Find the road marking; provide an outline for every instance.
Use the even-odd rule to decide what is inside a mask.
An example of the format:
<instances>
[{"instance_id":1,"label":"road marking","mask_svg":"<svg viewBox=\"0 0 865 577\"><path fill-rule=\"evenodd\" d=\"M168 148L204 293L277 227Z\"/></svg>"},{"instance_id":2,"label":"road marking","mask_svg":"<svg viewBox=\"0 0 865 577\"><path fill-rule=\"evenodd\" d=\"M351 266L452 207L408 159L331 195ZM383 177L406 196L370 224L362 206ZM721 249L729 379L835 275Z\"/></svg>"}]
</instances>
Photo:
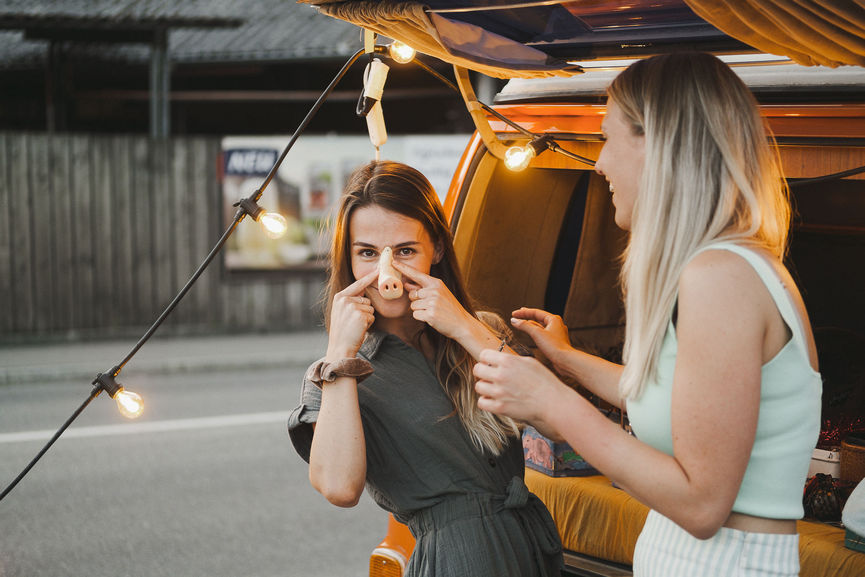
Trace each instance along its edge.
<instances>
[{"instance_id":1,"label":"road marking","mask_svg":"<svg viewBox=\"0 0 865 577\"><path fill-rule=\"evenodd\" d=\"M78 427L72 426L64 432L61 438L83 438L179 431L273 423L286 421L290 413L283 411L210 417L144 422L131 422L122 424L98 426ZM0 444L33 441L47 441L55 434L57 430L41 430L0 434Z\"/></svg>"}]
</instances>

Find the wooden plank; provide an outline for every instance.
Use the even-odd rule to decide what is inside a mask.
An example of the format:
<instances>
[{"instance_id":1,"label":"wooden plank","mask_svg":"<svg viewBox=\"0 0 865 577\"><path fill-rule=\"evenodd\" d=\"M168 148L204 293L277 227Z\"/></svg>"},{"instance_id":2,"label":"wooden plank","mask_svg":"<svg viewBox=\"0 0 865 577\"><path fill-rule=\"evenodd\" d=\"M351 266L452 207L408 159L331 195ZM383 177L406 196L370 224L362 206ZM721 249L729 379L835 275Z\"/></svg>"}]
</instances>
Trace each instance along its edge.
<instances>
[{"instance_id":1,"label":"wooden plank","mask_svg":"<svg viewBox=\"0 0 865 577\"><path fill-rule=\"evenodd\" d=\"M149 140L144 137L135 137L132 144L132 167L133 198L132 203L134 218L132 224L133 252L133 275L132 290L134 305L133 323L139 326L148 327L159 313L155 302L153 254L152 246L153 232L152 224L153 218L153 210L151 201L150 156Z\"/></svg>"},{"instance_id":2,"label":"wooden plank","mask_svg":"<svg viewBox=\"0 0 865 577\"><path fill-rule=\"evenodd\" d=\"M168 208L174 216L174 247L173 272L177 291L187 283L195 267L191 262L192 244L194 236L192 217L192 202L191 193L187 189L187 175L189 148L187 139L174 138L171 142L170 162L168 166L168 186L170 193ZM172 315L177 325L188 325L194 317L194 304L198 296L199 281L184 298Z\"/></svg>"},{"instance_id":3,"label":"wooden plank","mask_svg":"<svg viewBox=\"0 0 865 577\"><path fill-rule=\"evenodd\" d=\"M31 227L33 258L30 264L33 281L34 329L37 334L44 335L49 333L53 324L54 304L51 295L51 288L56 280L56 272L54 268L54 257L52 247L52 237L54 230L51 220L49 181L49 137L45 134L33 134L31 138L28 152L29 178L29 187L31 199Z\"/></svg>"},{"instance_id":4,"label":"wooden plank","mask_svg":"<svg viewBox=\"0 0 865 577\"><path fill-rule=\"evenodd\" d=\"M30 137L26 134L18 134L12 136L9 152L10 198L11 275L12 281L13 331L20 334L31 334L33 330L33 290L30 264L32 259L31 240L31 201L29 192L27 151Z\"/></svg>"},{"instance_id":5,"label":"wooden plank","mask_svg":"<svg viewBox=\"0 0 865 577\"><path fill-rule=\"evenodd\" d=\"M49 156L50 175L48 185L50 196L49 203L51 212L53 248L55 259L54 267L55 273L51 289L51 299L54 304L53 332L67 334L75 329L73 314L75 274L73 264L75 240L75 219L72 211L71 168L71 142L68 137L56 135L50 139Z\"/></svg>"},{"instance_id":6,"label":"wooden plank","mask_svg":"<svg viewBox=\"0 0 865 577\"><path fill-rule=\"evenodd\" d=\"M11 337L13 326L12 318L13 304L12 296L13 282L11 232L11 205L12 189L9 182L10 168L8 159L10 142L14 135L7 133L0 133L0 338Z\"/></svg>"},{"instance_id":7,"label":"wooden plank","mask_svg":"<svg viewBox=\"0 0 865 577\"><path fill-rule=\"evenodd\" d=\"M169 183L169 141L163 140L151 141L152 158L152 178L151 191L152 199L154 236L152 240L154 263L156 309L153 316L154 320L171 302L181 287L176 281L176 273L174 261L175 237L175 228L185 224L187 216L179 214L172 210L173 200ZM165 328L174 327L176 323L176 309L165 321ZM183 307L185 303L181 302L178 308Z\"/></svg>"},{"instance_id":8,"label":"wooden plank","mask_svg":"<svg viewBox=\"0 0 865 577\"><path fill-rule=\"evenodd\" d=\"M285 290L286 295L285 298L287 306L286 320L289 326L293 328L302 326L303 311L305 310L303 283L299 282L286 283Z\"/></svg>"},{"instance_id":9,"label":"wooden plank","mask_svg":"<svg viewBox=\"0 0 865 577\"><path fill-rule=\"evenodd\" d=\"M246 303L243 299L246 293L245 289L239 283L221 283L219 292L221 297L222 304L220 308L222 315L220 319L220 326L224 329L230 332L241 331L244 327L245 318L247 316Z\"/></svg>"},{"instance_id":10,"label":"wooden plank","mask_svg":"<svg viewBox=\"0 0 865 577\"><path fill-rule=\"evenodd\" d=\"M91 139L92 212L93 218L90 229L93 241L94 283L93 289L94 309L94 326L102 331L108 331L119 324L113 300L114 293L123 288L118 286L113 267L114 259L113 250L115 222L113 222L112 195L114 186L111 166L115 153L111 137L98 136Z\"/></svg>"},{"instance_id":11,"label":"wooden plank","mask_svg":"<svg viewBox=\"0 0 865 577\"><path fill-rule=\"evenodd\" d=\"M92 172L90 160L91 146L91 139L83 135L72 137L72 218L74 226L73 234L75 240L73 248L74 291L73 314L73 325L78 329L92 329L95 325L94 283L95 279L92 227L93 223L92 210Z\"/></svg>"},{"instance_id":12,"label":"wooden plank","mask_svg":"<svg viewBox=\"0 0 865 577\"><path fill-rule=\"evenodd\" d=\"M134 211L132 191L133 186L132 175L132 149L130 136L116 136L111 138L112 174L112 205L111 222L114 241L112 245L112 279L115 285L112 295L112 308L116 325L125 328L135 326L134 315L133 287L135 280L133 273L133 217Z\"/></svg>"},{"instance_id":13,"label":"wooden plank","mask_svg":"<svg viewBox=\"0 0 865 577\"><path fill-rule=\"evenodd\" d=\"M269 288L266 281L259 280L250 286L250 307L251 313L248 318L251 324L248 329L269 329L271 320L268 314L268 306Z\"/></svg>"},{"instance_id":14,"label":"wooden plank","mask_svg":"<svg viewBox=\"0 0 865 577\"><path fill-rule=\"evenodd\" d=\"M7 133L0 133L0 339L11 336L12 324L11 293L12 289L11 256L10 219L10 188L8 180L8 162L7 157L8 141L11 136Z\"/></svg>"},{"instance_id":15,"label":"wooden plank","mask_svg":"<svg viewBox=\"0 0 865 577\"><path fill-rule=\"evenodd\" d=\"M221 190L216 177L216 164L219 147L219 139L194 138L186 140L189 153L189 162L187 194L191 200L190 219L190 230L193 236L192 249L190 256L190 274L200 265L213 248L223 233L225 228L221 216ZM224 302L221 287L225 279L222 262L223 254L218 254L200 278L195 289L194 300L191 309L195 324L219 327L225 320L223 306Z\"/></svg>"},{"instance_id":16,"label":"wooden plank","mask_svg":"<svg viewBox=\"0 0 865 577\"><path fill-rule=\"evenodd\" d=\"M284 330L289 325L288 320L288 314L286 297L286 291L287 283L283 281L274 281L267 283L266 312L268 320L267 330Z\"/></svg>"}]
</instances>

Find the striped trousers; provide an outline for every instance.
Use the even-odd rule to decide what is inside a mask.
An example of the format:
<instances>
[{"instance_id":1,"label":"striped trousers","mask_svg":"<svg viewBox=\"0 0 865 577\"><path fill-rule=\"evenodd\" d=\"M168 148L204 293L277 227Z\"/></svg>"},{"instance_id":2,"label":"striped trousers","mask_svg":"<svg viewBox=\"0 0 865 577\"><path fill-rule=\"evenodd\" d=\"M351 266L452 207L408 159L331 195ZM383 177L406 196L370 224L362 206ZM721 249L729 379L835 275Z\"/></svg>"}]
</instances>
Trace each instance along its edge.
<instances>
[{"instance_id":1,"label":"striped trousers","mask_svg":"<svg viewBox=\"0 0 865 577\"><path fill-rule=\"evenodd\" d=\"M798 534L773 534L748 532L722 527L716 535L706 540L696 539L672 521L651 509L636 545L633 567L635 577L795 577L799 575Z\"/></svg>"}]
</instances>

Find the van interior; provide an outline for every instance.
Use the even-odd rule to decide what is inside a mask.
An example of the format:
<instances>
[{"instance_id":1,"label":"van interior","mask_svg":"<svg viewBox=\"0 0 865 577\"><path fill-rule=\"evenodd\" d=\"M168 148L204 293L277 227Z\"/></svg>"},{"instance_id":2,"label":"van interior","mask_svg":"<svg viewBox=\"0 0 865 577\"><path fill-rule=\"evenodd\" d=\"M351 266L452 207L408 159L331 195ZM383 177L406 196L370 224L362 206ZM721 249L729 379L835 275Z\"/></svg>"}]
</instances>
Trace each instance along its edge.
<instances>
[{"instance_id":1,"label":"van interior","mask_svg":"<svg viewBox=\"0 0 865 577\"><path fill-rule=\"evenodd\" d=\"M476 165L473 178L464 185L453 226L458 257L463 264L465 280L480 309L491 310L507 318L520 306L540 308L561 315L569 329L572 345L619 363L624 335L624 317L619 280L621 254L627 237L614 223L614 210L604 178L591 170L548 167L531 168L515 174L481 148L472 162ZM814 174L814 163L824 163L817 172L831 175L840 156L846 158L842 166L865 165L865 150L861 147L781 145L780 150L794 211L787 265L801 289L815 334L824 380L824 421L837 419L842 406L846 414L865 414L865 181L862 177L821 179L797 178L806 162L810 165L807 173Z\"/></svg>"}]
</instances>

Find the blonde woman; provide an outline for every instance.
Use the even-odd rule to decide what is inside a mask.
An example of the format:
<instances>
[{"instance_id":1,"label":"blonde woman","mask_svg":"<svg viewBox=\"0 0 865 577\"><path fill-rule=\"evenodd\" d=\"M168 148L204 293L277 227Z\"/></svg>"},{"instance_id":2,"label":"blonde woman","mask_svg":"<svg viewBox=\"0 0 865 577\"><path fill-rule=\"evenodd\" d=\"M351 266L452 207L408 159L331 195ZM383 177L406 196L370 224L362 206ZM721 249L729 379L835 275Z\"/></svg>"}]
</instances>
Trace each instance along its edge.
<instances>
[{"instance_id":1,"label":"blonde woman","mask_svg":"<svg viewBox=\"0 0 865 577\"><path fill-rule=\"evenodd\" d=\"M512 355L505 342L507 327L501 320L474 312L460 278L451 239L438 198L429 182L415 169L395 162L372 162L353 173L339 207L331 253L326 313L329 342L325 357L310 368L303 383L301 404L290 416L289 429L295 448L308 463L311 485L336 506L355 506L365 486L376 502L408 526L417 540L405 576L558 577L562 563L561 543L548 510L523 484L524 463L519 431L513 420L478 409L472 368L480 351L488 347ZM401 296L385 278L388 269L380 269L382 254L392 254L392 267L401 274L404 285ZM479 320L488 319L495 328Z\"/></svg>"},{"instance_id":2,"label":"blonde woman","mask_svg":"<svg viewBox=\"0 0 865 577\"><path fill-rule=\"evenodd\" d=\"M607 113L602 126L606 140L595 169L608 180L618 226L631 232L622 274L627 318L623 367L571 348L561 318L533 308L515 311L512 325L528 334L551 360L556 373L570 376L607 401L627 410L636 438L629 436L536 361L484 351L475 369L480 408L530 422L551 437L566 439L597 468L651 509L634 553L634 574L640 577L798 575L799 563L795 520L803 516L802 491L819 430L821 383L813 338L802 300L783 262L790 212L781 175L752 94L727 66L711 55L672 53L637 62L620 74L608 89Z\"/></svg>"}]
</instances>

